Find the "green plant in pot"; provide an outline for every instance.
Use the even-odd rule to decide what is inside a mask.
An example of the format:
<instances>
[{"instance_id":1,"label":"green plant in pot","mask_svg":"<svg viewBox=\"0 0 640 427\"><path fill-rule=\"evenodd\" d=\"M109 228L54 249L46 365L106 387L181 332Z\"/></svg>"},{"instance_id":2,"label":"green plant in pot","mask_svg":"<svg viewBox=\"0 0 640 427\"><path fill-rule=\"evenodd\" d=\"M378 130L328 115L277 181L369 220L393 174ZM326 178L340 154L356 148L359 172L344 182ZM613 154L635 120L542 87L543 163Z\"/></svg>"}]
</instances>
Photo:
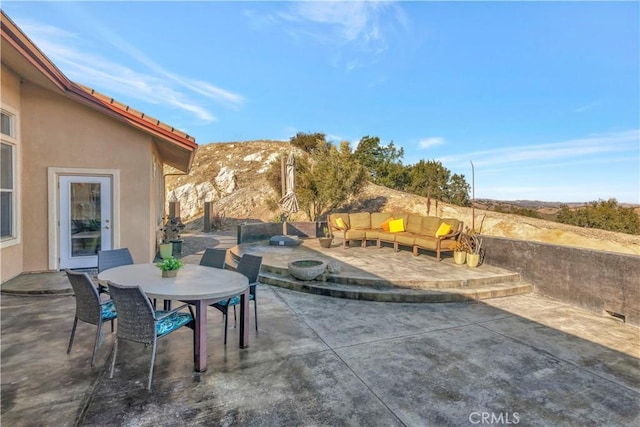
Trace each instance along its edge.
<instances>
[{"instance_id":1,"label":"green plant in pot","mask_svg":"<svg viewBox=\"0 0 640 427\"><path fill-rule=\"evenodd\" d=\"M171 256L155 264L162 272L162 277L166 278L167 277L176 277L178 270L182 268L185 264L179 259L175 258Z\"/></svg>"},{"instance_id":2,"label":"green plant in pot","mask_svg":"<svg viewBox=\"0 0 640 427\"><path fill-rule=\"evenodd\" d=\"M326 248L330 248L332 243L332 237L330 233L328 226L324 226L323 229L323 236L319 238L319 242L321 247Z\"/></svg>"},{"instance_id":3,"label":"green plant in pot","mask_svg":"<svg viewBox=\"0 0 640 427\"><path fill-rule=\"evenodd\" d=\"M185 227L184 225L179 217L166 217L164 224L160 227L159 232L160 240L161 242L159 246L161 259L165 259L176 254L181 254L183 240L180 238L180 234Z\"/></svg>"}]
</instances>

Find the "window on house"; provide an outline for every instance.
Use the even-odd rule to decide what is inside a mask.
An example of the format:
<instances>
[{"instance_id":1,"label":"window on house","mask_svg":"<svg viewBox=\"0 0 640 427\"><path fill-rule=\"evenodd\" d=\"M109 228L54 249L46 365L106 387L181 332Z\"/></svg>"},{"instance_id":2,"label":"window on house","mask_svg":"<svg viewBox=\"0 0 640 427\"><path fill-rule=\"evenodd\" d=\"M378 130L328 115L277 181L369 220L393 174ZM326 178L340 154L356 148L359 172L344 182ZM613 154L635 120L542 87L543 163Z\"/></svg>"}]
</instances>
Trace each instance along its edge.
<instances>
[{"instance_id":1,"label":"window on house","mask_svg":"<svg viewBox=\"0 0 640 427\"><path fill-rule=\"evenodd\" d=\"M16 196L15 192L16 178L15 161L16 157L15 144L15 116L3 110L0 115L0 132L2 136L2 141L0 145L0 238L3 240L11 239L16 237Z\"/></svg>"},{"instance_id":2,"label":"window on house","mask_svg":"<svg viewBox=\"0 0 640 427\"><path fill-rule=\"evenodd\" d=\"M12 124L12 116L3 112L2 112L0 118L1 116L0 124L1 124L0 128L0 132L4 135L11 137L13 137Z\"/></svg>"},{"instance_id":3,"label":"window on house","mask_svg":"<svg viewBox=\"0 0 640 427\"><path fill-rule=\"evenodd\" d=\"M15 207L14 198L14 153L13 146L8 144L2 143L0 153L0 236L2 239L15 237L14 222L14 211ZM3 126L4 128L4 119Z\"/></svg>"}]
</instances>

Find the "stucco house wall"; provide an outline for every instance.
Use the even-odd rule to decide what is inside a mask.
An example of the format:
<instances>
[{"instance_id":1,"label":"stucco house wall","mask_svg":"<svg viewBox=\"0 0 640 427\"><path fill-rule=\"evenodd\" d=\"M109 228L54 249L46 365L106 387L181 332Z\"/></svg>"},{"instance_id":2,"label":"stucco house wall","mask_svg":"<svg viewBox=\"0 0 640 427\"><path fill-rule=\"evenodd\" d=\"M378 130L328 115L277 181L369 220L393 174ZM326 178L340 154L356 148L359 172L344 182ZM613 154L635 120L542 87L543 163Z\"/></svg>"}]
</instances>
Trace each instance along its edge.
<instances>
[{"instance_id":1,"label":"stucco house wall","mask_svg":"<svg viewBox=\"0 0 640 427\"><path fill-rule=\"evenodd\" d=\"M3 108L8 109L19 115L21 107L20 80L18 76L3 65L1 69L0 88L0 102ZM24 248L22 236L16 242L7 242L9 245L3 245L0 255L0 280L4 281L7 278L14 277L22 271L23 265L23 254ZM21 155L20 146L16 154ZM21 160L17 159L18 167ZM15 184L19 185L19 182Z\"/></svg>"},{"instance_id":2,"label":"stucco house wall","mask_svg":"<svg viewBox=\"0 0 640 427\"><path fill-rule=\"evenodd\" d=\"M25 251L24 271L40 271L48 269L49 247L47 240L41 237L49 235L48 218L51 207L46 202L48 198L47 171L49 167L118 170L120 177L119 202L120 214L114 213L114 220L119 216L119 224L113 223L114 233L118 233L119 246L129 248L136 262L149 262L155 243L155 238L148 224L154 213L152 209L155 205L155 191L150 193L154 151L151 137L114 119L62 96L25 82L22 86L22 122L36 124L24 128L22 135L23 156L30 160L23 165L23 211Z\"/></svg>"},{"instance_id":3,"label":"stucco house wall","mask_svg":"<svg viewBox=\"0 0 640 427\"><path fill-rule=\"evenodd\" d=\"M0 282L4 282L22 273L60 269L60 190L57 185L60 176L73 175L111 177L111 212L101 225L102 230L111 230L111 248L128 247L136 263L150 262L156 254L156 232L164 214L164 165L170 165L183 172L189 172L197 146L194 138L171 126L78 83L70 81L1 10L0 26L2 59L0 100L4 114L13 117L9 133L3 125L2 141L12 146L15 163L13 192L16 222L11 231L0 243ZM83 259L82 268L91 267Z\"/></svg>"}]
</instances>

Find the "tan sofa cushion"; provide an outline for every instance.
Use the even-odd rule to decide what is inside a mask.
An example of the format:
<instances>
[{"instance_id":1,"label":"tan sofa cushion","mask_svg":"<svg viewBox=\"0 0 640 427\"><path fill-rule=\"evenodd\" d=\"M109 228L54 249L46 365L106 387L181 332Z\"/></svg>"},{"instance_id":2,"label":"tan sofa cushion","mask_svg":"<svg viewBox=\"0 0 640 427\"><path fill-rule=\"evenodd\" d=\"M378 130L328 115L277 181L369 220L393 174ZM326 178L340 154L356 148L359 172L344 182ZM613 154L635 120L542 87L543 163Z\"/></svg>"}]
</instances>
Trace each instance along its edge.
<instances>
[{"instance_id":1,"label":"tan sofa cushion","mask_svg":"<svg viewBox=\"0 0 640 427\"><path fill-rule=\"evenodd\" d=\"M382 227L382 223L388 219L392 217L392 214L387 212L380 213L376 212L372 213L371 214L371 229L381 229Z\"/></svg>"},{"instance_id":2,"label":"tan sofa cushion","mask_svg":"<svg viewBox=\"0 0 640 427\"><path fill-rule=\"evenodd\" d=\"M365 230L365 238L368 240L375 240L379 238L380 233L385 232L381 229L374 229L372 230Z\"/></svg>"},{"instance_id":3,"label":"tan sofa cushion","mask_svg":"<svg viewBox=\"0 0 640 427\"><path fill-rule=\"evenodd\" d=\"M441 217L430 216L426 216L422 218L422 228L419 234L425 236L434 237L440 225L441 221Z\"/></svg>"},{"instance_id":4,"label":"tan sofa cushion","mask_svg":"<svg viewBox=\"0 0 640 427\"><path fill-rule=\"evenodd\" d=\"M437 240L434 236L435 236L435 231L433 236L429 236L424 235L416 236L414 240L414 244L422 248L428 249L431 250L436 250L437 248Z\"/></svg>"},{"instance_id":5,"label":"tan sofa cushion","mask_svg":"<svg viewBox=\"0 0 640 427\"><path fill-rule=\"evenodd\" d=\"M371 220L369 212L361 212L359 213L355 213L349 214L350 229L359 230L364 230L371 229Z\"/></svg>"},{"instance_id":6,"label":"tan sofa cushion","mask_svg":"<svg viewBox=\"0 0 640 427\"><path fill-rule=\"evenodd\" d=\"M365 238L365 236L366 230L353 229L349 229L345 234L345 238L349 240L361 240Z\"/></svg>"},{"instance_id":7,"label":"tan sofa cushion","mask_svg":"<svg viewBox=\"0 0 640 427\"><path fill-rule=\"evenodd\" d=\"M420 234L422 229L422 216L412 214L408 216L408 219L406 223L405 230L410 233L416 234Z\"/></svg>"},{"instance_id":8,"label":"tan sofa cushion","mask_svg":"<svg viewBox=\"0 0 640 427\"><path fill-rule=\"evenodd\" d=\"M388 232L384 231L379 231L379 233L378 237L381 241L388 242L394 242L395 240L395 236L397 233Z\"/></svg>"},{"instance_id":9,"label":"tan sofa cushion","mask_svg":"<svg viewBox=\"0 0 640 427\"><path fill-rule=\"evenodd\" d=\"M395 240L398 244L408 246L413 246L415 239L417 235L410 232L398 232L400 233L396 233Z\"/></svg>"}]
</instances>

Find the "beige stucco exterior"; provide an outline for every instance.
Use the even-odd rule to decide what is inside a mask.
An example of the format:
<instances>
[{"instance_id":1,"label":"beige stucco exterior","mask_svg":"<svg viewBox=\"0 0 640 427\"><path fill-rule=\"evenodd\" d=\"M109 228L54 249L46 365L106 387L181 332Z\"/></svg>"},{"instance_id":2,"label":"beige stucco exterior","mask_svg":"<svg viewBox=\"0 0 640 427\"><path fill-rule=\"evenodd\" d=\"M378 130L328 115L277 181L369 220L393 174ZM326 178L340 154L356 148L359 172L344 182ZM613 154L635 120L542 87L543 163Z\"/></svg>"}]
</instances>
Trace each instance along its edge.
<instances>
[{"instance_id":1,"label":"beige stucco exterior","mask_svg":"<svg viewBox=\"0 0 640 427\"><path fill-rule=\"evenodd\" d=\"M16 242L7 242L7 246L0 248L0 280L3 282L7 278L15 276L23 270L23 259L24 245L20 235ZM20 79L3 65L1 69L0 80L0 103L3 109L9 109L14 112L19 112L21 108ZM19 143L20 139L20 135L16 139L17 153L20 157L21 153ZM20 165L19 157L16 162Z\"/></svg>"},{"instance_id":2,"label":"beige stucco exterior","mask_svg":"<svg viewBox=\"0 0 640 427\"><path fill-rule=\"evenodd\" d=\"M10 141L14 148L16 164L14 191L18 200L15 238L3 238L0 250L0 283L23 273L56 270L60 268L60 215L58 179L65 175L110 177L112 187L111 210L111 248L128 247L136 263L153 261L156 251L156 232L164 213L164 182L163 171L165 162L187 173L197 147L193 138L90 89L69 81L26 37L2 12L2 57L0 102L3 110L16 117L16 136Z\"/></svg>"},{"instance_id":3,"label":"beige stucco exterior","mask_svg":"<svg viewBox=\"0 0 640 427\"><path fill-rule=\"evenodd\" d=\"M155 194L152 200L152 161L154 150L152 138L113 119L63 97L29 84L24 84L22 89L23 99L21 114L23 122L39 123L24 129L22 135L23 155L30 160L24 167L24 177L23 188L28 189L23 196L24 223L31 225L24 228L25 252L31 255L25 258L24 267L26 271L48 270L48 242L38 237L49 235L48 225L49 205L41 202L48 200L47 171L48 167L118 170L120 177L120 211L112 214L113 218L120 217L120 224L113 224L113 233L118 233L121 246L129 248L134 258L149 263L155 243L155 235L149 226L156 213L151 211L155 208Z\"/></svg>"}]
</instances>

